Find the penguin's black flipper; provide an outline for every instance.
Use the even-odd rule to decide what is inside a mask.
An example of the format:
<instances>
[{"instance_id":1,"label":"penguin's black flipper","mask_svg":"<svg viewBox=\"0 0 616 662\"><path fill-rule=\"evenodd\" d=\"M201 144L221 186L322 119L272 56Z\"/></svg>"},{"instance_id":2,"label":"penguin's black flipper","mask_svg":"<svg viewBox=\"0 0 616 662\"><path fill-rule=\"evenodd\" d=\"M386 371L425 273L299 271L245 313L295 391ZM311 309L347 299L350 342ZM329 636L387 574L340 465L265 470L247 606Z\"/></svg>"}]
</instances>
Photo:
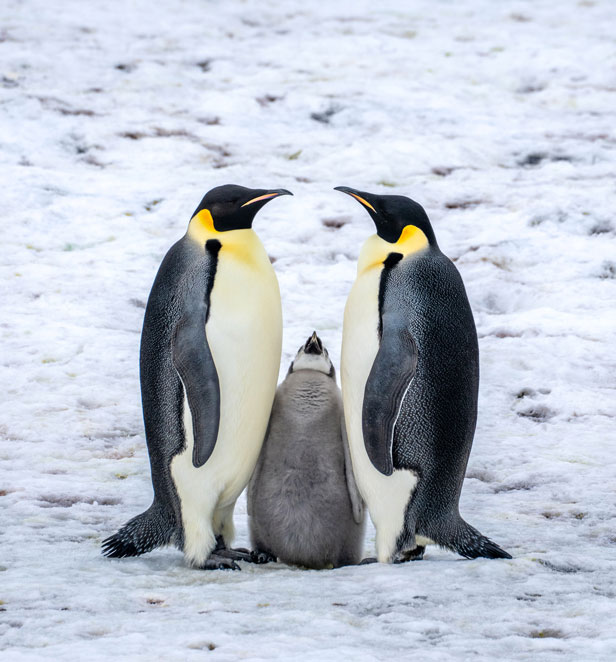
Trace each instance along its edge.
<instances>
[{"instance_id":1,"label":"penguin's black flipper","mask_svg":"<svg viewBox=\"0 0 616 662\"><path fill-rule=\"evenodd\" d=\"M209 297L212 278L205 279L205 291L195 282L188 285L184 307L185 313L176 326L172 341L172 350L173 362L183 384L191 413L194 441L192 462L196 468L203 466L213 452L218 435L220 412L220 392L218 376L206 335L205 326L208 317Z\"/></svg>"},{"instance_id":2,"label":"penguin's black flipper","mask_svg":"<svg viewBox=\"0 0 616 662\"><path fill-rule=\"evenodd\" d=\"M364 441L367 453L373 465L382 473L388 476L394 472L392 450L394 428L404 396L415 374L417 362L417 347L401 312L391 304L383 306L381 313L381 323L382 333L380 347L375 359L365 387L362 414L362 425Z\"/></svg>"},{"instance_id":3,"label":"penguin's black flipper","mask_svg":"<svg viewBox=\"0 0 616 662\"><path fill-rule=\"evenodd\" d=\"M173 522L166 517L163 509L154 503L148 510L133 518L117 532L102 542L102 554L108 557L117 558L137 556L169 543L174 532Z\"/></svg>"},{"instance_id":4,"label":"penguin's black flipper","mask_svg":"<svg viewBox=\"0 0 616 662\"><path fill-rule=\"evenodd\" d=\"M220 410L220 392L217 372L205 333L205 314L194 313L190 318L184 317L176 328L173 343L173 362L184 386L192 418L194 442L193 451L193 466L202 467L213 452L218 434Z\"/></svg>"}]
</instances>

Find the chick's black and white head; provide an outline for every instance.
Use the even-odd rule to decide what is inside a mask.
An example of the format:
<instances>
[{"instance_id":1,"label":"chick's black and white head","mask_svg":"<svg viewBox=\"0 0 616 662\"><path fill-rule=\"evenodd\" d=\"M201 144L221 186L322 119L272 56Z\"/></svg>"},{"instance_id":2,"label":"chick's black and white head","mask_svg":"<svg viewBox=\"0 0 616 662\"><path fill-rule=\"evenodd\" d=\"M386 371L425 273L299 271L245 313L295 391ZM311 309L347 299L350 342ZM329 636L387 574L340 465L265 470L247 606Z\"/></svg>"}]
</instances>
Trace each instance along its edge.
<instances>
[{"instance_id":1,"label":"chick's black and white head","mask_svg":"<svg viewBox=\"0 0 616 662\"><path fill-rule=\"evenodd\" d=\"M211 189L203 198L194 213L193 217L203 210L207 210L211 215L215 230L219 232L242 229L248 229L252 227L252 223L258 211L271 200L282 195L293 195L290 191L283 189L252 189L237 185L223 185Z\"/></svg>"},{"instance_id":2,"label":"chick's black and white head","mask_svg":"<svg viewBox=\"0 0 616 662\"><path fill-rule=\"evenodd\" d=\"M315 370L323 373L335 379L335 370L331 361L327 350L315 331L299 349L295 358L291 364L288 374L296 372L300 370Z\"/></svg>"}]
</instances>

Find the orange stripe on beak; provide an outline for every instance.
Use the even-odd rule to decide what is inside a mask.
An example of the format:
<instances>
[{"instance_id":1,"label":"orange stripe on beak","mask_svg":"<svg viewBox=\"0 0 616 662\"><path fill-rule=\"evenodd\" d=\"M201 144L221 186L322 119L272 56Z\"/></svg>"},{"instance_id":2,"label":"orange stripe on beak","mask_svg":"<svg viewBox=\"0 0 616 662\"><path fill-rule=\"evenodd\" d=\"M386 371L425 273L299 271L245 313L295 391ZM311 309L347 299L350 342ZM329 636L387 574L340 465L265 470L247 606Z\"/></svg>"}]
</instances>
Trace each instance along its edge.
<instances>
[{"instance_id":1,"label":"orange stripe on beak","mask_svg":"<svg viewBox=\"0 0 616 662\"><path fill-rule=\"evenodd\" d=\"M369 208L376 213L376 211L372 205L366 200L358 195L354 193L350 193L350 195L357 199L357 200L365 206Z\"/></svg>"},{"instance_id":2,"label":"orange stripe on beak","mask_svg":"<svg viewBox=\"0 0 616 662\"><path fill-rule=\"evenodd\" d=\"M271 194L266 194L256 197L241 205L241 207L243 207L249 205L258 201L264 200L280 195L280 193L269 193Z\"/></svg>"}]
</instances>

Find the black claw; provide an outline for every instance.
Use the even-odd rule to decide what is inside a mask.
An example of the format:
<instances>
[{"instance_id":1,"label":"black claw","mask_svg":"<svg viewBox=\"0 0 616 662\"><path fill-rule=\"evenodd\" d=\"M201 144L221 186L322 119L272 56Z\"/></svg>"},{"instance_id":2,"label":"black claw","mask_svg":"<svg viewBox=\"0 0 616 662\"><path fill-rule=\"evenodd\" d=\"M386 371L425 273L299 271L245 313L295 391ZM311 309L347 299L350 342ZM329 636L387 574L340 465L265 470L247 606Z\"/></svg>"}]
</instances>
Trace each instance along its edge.
<instances>
[{"instance_id":1,"label":"black claw","mask_svg":"<svg viewBox=\"0 0 616 662\"><path fill-rule=\"evenodd\" d=\"M200 567L199 569L206 570L241 570L241 568L233 561L220 556L216 554L212 554Z\"/></svg>"},{"instance_id":2,"label":"black claw","mask_svg":"<svg viewBox=\"0 0 616 662\"><path fill-rule=\"evenodd\" d=\"M425 546L419 546L419 545L411 550L406 550L401 552L394 558L393 563L396 564L403 563L411 561L418 561L423 559L424 552L425 550Z\"/></svg>"},{"instance_id":3,"label":"black claw","mask_svg":"<svg viewBox=\"0 0 616 662\"><path fill-rule=\"evenodd\" d=\"M263 551L253 550L250 554L251 558L251 562L257 564L264 564L277 561L277 557L273 555L268 552Z\"/></svg>"}]
</instances>

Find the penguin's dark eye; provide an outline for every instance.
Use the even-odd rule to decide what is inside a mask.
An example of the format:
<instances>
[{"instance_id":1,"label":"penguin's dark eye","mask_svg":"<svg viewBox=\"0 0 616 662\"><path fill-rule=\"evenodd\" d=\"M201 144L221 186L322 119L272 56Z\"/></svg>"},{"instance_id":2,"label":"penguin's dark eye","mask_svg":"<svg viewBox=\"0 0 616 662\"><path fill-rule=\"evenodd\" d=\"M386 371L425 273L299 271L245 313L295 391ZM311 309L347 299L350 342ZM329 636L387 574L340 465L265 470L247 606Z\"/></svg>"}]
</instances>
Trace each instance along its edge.
<instances>
[{"instance_id":1,"label":"penguin's dark eye","mask_svg":"<svg viewBox=\"0 0 616 662\"><path fill-rule=\"evenodd\" d=\"M227 201L223 202L217 202L213 204L210 211L211 211L212 216L221 218L230 214L234 212L237 207L237 202L232 202Z\"/></svg>"}]
</instances>

